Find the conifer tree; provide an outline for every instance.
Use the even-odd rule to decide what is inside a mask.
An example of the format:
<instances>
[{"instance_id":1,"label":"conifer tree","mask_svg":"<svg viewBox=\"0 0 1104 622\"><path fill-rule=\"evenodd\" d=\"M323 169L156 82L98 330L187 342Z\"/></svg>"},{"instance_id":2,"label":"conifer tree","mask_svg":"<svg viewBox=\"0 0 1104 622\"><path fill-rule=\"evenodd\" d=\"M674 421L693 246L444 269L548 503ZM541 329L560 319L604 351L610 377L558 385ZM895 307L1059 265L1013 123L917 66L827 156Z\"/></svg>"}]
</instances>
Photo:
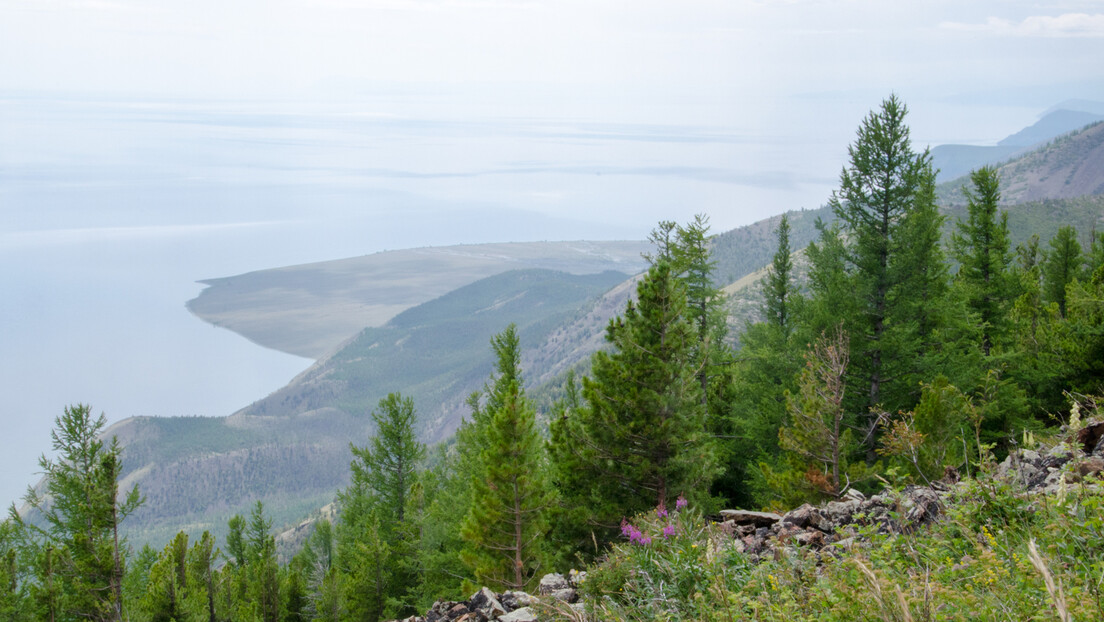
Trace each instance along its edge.
<instances>
[{"instance_id":1,"label":"conifer tree","mask_svg":"<svg viewBox=\"0 0 1104 622\"><path fill-rule=\"evenodd\" d=\"M119 524L143 502L136 486L120 501L117 483L122 471L121 450L114 438L106 445L100 436L106 424L104 414L93 419L90 406L78 404L64 409L63 414L55 419L52 447L59 454L56 460L41 458L39 463L45 476L45 495L39 495L34 489L29 489L24 501L42 513L44 528L35 528L45 540L43 555L51 616L60 615L96 620L120 621L123 616L122 588L125 549L119 533ZM20 520L12 507L13 519ZM55 580L59 589L53 590Z\"/></svg>"},{"instance_id":2,"label":"conifer tree","mask_svg":"<svg viewBox=\"0 0 1104 622\"><path fill-rule=\"evenodd\" d=\"M1009 276L1009 269L1012 260L1008 235L1007 213L1000 209L999 174L995 168L986 166L971 173L972 189L965 189L968 213L966 222L957 222L957 231L951 235L954 258L961 264L956 279L966 291L968 305L977 315L981 331L981 346L985 357L990 355L995 335L999 335L1011 301L1014 297Z\"/></svg>"},{"instance_id":3,"label":"conifer tree","mask_svg":"<svg viewBox=\"0 0 1104 622\"><path fill-rule=\"evenodd\" d=\"M352 447L352 453L357 459L351 463L353 482L363 483L366 492L378 500L386 530L403 523L407 495L410 487L414 483L416 468L425 455L425 446L417 440L414 428L417 420L413 399L392 393L379 402L378 408L370 414L376 426L376 434L364 448Z\"/></svg>"},{"instance_id":4,"label":"conifer tree","mask_svg":"<svg viewBox=\"0 0 1104 622\"><path fill-rule=\"evenodd\" d=\"M840 473L847 461L850 435L845 423L846 414L843 403L846 387L845 376L849 360L848 335L838 326L831 334L822 335L810 348L805 357L806 365L801 374L797 394L787 394L788 424L779 430L780 447L810 461L816 466L824 466L826 473L826 481L821 492L836 493L840 491Z\"/></svg>"},{"instance_id":5,"label":"conifer tree","mask_svg":"<svg viewBox=\"0 0 1104 622\"><path fill-rule=\"evenodd\" d=\"M460 532L467 544L462 558L473 570L477 583L497 588L523 590L532 588L545 557L544 537L552 504L551 490L546 477L543 442L537 429L535 409L525 394L520 374L520 348L516 325L512 325L491 340L497 359L496 376L487 394L485 409L485 428L479 436L486 444L482 449L473 484L472 502Z\"/></svg>"},{"instance_id":6,"label":"conifer tree","mask_svg":"<svg viewBox=\"0 0 1104 622\"><path fill-rule=\"evenodd\" d=\"M670 504L679 493L704 503L709 498L705 492L719 471L714 441L706 431L706 413L701 401L701 388L692 354L697 332L687 320L684 286L676 279L667 260L657 261L637 287L637 302L629 301L624 314L610 321L606 336L613 349L596 353L592 359L592 377L584 378L582 392L586 406L564 416L555 425L557 473L573 473L567 486L573 499L588 508L590 526L612 529L622 517L658 505ZM594 537L609 538L609 532L603 531Z\"/></svg>"},{"instance_id":7,"label":"conifer tree","mask_svg":"<svg viewBox=\"0 0 1104 622\"><path fill-rule=\"evenodd\" d=\"M416 467L425 456L425 448L416 438L414 431L416 415L412 399L394 393L381 400L371 416L376 425L376 434L367 447L350 446L355 458L351 464L352 480L351 485L337 496L342 510L337 532L339 568L349 576L345 584L346 590L358 590L370 584L378 597L359 596L348 604L348 614L365 619L377 619L387 612L400 615L413 608L407 596L418 579L410 572L414 547L404 526L407 498L415 479Z\"/></svg>"},{"instance_id":8,"label":"conifer tree","mask_svg":"<svg viewBox=\"0 0 1104 622\"><path fill-rule=\"evenodd\" d=\"M915 274L908 262L931 257L929 249L910 247L916 244L932 244L931 238L916 240L905 234L911 213L932 201L925 197L931 193L925 187L933 178L930 154L913 152L905 119L908 108L894 95L883 101L879 111L870 113L860 126L856 140L848 149L850 162L841 173L840 187L829 202L849 238L848 260L854 270L854 292L860 306L858 315L846 323L857 355L851 358L858 371L865 398L862 410L872 412L879 404L892 411L904 405L902 394L905 378L901 366L911 360L915 352L897 346L898 335L886 334L907 324L894 323L894 317L902 312L897 306L908 301L909 275Z\"/></svg>"},{"instance_id":9,"label":"conifer tree","mask_svg":"<svg viewBox=\"0 0 1104 622\"><path fill-rule=\"evenodd\" d=\"M1071 226L1062 226L1050 241L1050 249L1043 265L1043 294L1046 300L1057 304L1061 316L1066 317L1067 307L1066 286L1081 277L1083 257L1081 247L1077 239L1076 232Z\"/></svg>"},{"instance_id":10,"label":"conifer tree","mask_svg":"<svg viewBox=\"0 0 1104 622\"><path fill-rule=\"evenodd\" d=\"M763 312L767 322L775 326L784 333L789 333L791 321L791 297L793 293L793 272L792 251L789 240L790 228L788 216L783 214L777 230L778 245L765 279Z\"/></svg>"}]
</instances>

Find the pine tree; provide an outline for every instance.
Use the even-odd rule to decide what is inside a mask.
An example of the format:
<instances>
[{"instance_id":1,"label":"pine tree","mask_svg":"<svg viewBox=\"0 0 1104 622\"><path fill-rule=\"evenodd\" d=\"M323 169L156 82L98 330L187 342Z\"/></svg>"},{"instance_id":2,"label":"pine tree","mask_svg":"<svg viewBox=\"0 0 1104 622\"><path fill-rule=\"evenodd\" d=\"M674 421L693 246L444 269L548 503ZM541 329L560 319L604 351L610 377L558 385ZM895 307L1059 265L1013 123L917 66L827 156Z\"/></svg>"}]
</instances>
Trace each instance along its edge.
<instances>
[{"instance_id":1,"label":"pine tree","mask_svg":"<svg viewBox=\"0 0 1104 622\"><path fill-rule=\"evenodd\" d=\"M967 304L977 315L981 333L981 347L985 356L989 356L996 336L1003 331L1003 321L1014 296L1009 271L1012 260L1008 235L1007 213L1000 209L999 175L995 167L984 167L971 173L972 189L964 189L968 202L967 206L968 214L966 222L957 222L957 231L951 235L954 257L960 264L956 281L967 291Z\"/></svg>"},{"instance_id":2,"label":"pine tree","mask_svg":"<svg viewBox=\"0 0 1104 622\"><path fill-rule=\"evenodd\" d=\"M481 450L473 486L472 502L460 532L467 544L463 557L473 571L478 583L498 588L518 590L532 589L545 556L544 536L548 526L547 516L552 508L551 490L546 478L543 442L537 429L535 409L523 390L520 369L520 348L516 326L512 324L491 340L497 358L496 377L488 392L485 408L487 428L478 436L486 443Z\"/></svg>"},{"instance_id":3,"label":"pine tree","mask_svg":"<svg viewBox=\"0 0 1104 622\"><path fill-rule=\"evenodd\" d=\"M1066 316L1067 307L1066 288L1070 283L1081 278L1083 257L1081 247L1077 239L1076 232L1071 226L1062 226L1050 241L1050 250L1047 254L1043 267L1043 294L1045 299L1058 305L1059 313L1062 317Z\"/></svg>"},{"instance_id":4,"label":"pine tree","mask_svg":"<svg viewBox=\"0 0 1104 622\"><path fill-rule=\"evenodd\" d=\"M55 461L41 457L39 463L45 476L45 495L41 496L30 488L24 500L42 514L44 528L36 529L45 540L43 556L51 617L62 614L93 620L121 620L123 616L122 588L125 549L119 534L119 524L143 502L136 485L121 502L118 496L118 483L121 473L120 447L114 439L107 445L99 438L107 422L103 414L93 419L89 405L78 405L64 408L64 414L55 419L52 447L60 455ZM56 592L53 588L54 580L60 585Z\"/></svg>"}]
</instances>

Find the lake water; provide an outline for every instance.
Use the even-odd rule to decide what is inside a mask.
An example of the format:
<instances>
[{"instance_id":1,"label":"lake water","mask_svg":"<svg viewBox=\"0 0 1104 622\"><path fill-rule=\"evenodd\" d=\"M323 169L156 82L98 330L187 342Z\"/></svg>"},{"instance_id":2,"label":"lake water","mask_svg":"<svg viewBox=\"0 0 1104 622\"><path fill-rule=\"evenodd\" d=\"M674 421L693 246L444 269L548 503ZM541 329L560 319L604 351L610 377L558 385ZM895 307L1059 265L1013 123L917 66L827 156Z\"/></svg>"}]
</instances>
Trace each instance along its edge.
<instances>
[{"instance_id":1,"label":"lake water","mask_svg":"<svg viewBox=\"0 0 1104 622\"><path fill-rule=\"evenodd\" d=\"M387 249L475 242L581 239L642 239L660 218L686 222L695 212L709 213L718 232L790 209L819 206L831 191L856 124L870 105L846 100L827 107L798 101L751 121L722 105L688 107L657 114L602 115L541 109L527 116L485 107L475 114L449 102L378 96L354 104L177 102L0 94L0 405L4 449L0 453L0 502L15 500L35 477L37 455L48 451L50 425L66 404L87 403L113 421L136 415L226 415L282 386L311 361L258 347L233 333L206 325L187 312L183 304L201 290L196 280L285 265L360 255ZM1013 120L994 139L1027 124ZM1019 110L1006 113L1006 120L1024 117Z\"/></svg>"}]
</instances>

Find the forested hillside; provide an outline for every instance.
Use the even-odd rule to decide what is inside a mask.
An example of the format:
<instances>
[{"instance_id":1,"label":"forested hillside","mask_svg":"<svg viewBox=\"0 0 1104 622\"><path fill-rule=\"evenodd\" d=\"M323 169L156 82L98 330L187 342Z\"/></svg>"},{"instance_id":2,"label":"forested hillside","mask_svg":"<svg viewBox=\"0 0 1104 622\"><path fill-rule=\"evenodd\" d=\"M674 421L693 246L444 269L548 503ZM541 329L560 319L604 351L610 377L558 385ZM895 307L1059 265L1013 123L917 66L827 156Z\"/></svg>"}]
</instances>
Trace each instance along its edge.
<instances>
[{"instance_id":1,"label":"forested hillside","mask_svg":"<svg viewBox=\"0 0 1104 622\"><path fill-rule=\"evenodd\" d=\"M541 610L546 617L686 620L789 619L815 605L826 616L910 619L914 610L1031 618L1044 602L1062 617L1104 615L1097 565L1083 562L1099 552L1100 473L1104 470L1104 241L1101 196L1084 196L1009 204L1004 189L1019 192L1007 166L972 172L960 208L941 209L931 156L911 143L906 105L893 95L861 121L837 190L823 210L789 215L719 239L711 238L707 218L656 224L643 276L517 270L472 283L369 329L273 395L225 419L130 420L105 431L122 445L102 443L104 421L78 405L59 416L54 441L59 460L43 460L44 483L0 529L2 612L9 619L194 620L377 620L419 615L439 599L457 601L483 586L502 594L536 591L543 572L588 565L587 604ZM740 272L734 247L768 248L747 321L733 325L719 271ZM302 549L291 559L278 559L272 520L292 524L336 487L336 514L313 521ZM1041 167L1060 161L1069 179L1098 170L1067 153L1094 158L1093 126L1024 159ZM725 508L794 509L770 531L708 528L702 518ZM115 536L143 515L159 546L134 552ZM1024 501L1026 485L1046 481L1056 503ZM848 537L824 521L848 503ZM960 478L961 511L940 505ZM1019 582L1017 596L999 600L1001 579ZM1019 476L985 480L1001 460ZM828 536L851 542L824 557L820 552ZM1015 450L1037 447L1042 438L1050 443L1046 457ZM159 552L169 535L150 528L183 530ZM930 533L914 531L944 515ZM828 503L823 515L805 503Z\"/></svg>"}]
</instances>

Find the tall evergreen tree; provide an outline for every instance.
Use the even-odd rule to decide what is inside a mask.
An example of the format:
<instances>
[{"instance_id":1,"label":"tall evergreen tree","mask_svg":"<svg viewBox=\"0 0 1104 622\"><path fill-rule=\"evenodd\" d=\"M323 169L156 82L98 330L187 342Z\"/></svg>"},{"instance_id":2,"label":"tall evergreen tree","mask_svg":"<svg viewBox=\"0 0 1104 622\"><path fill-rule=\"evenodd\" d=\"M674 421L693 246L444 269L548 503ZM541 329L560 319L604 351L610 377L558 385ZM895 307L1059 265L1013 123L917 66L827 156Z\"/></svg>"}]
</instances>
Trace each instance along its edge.
<instances>
[{"instance_id":1,"label":"tall evergreen tree","mask_svg":"<svg viewBox=\"0 0 1104 622\"><path fill-rule=\"evenodd\" d=\"M863 410L871 411L880 404L893 411L902 406L900 393L905 377L899 368L915 354L895 347L896 336L886 333L896 328L892 317L900 311L893 306L907 300L911 269L905 262L930 255L926 249L908 247L914 241L903 234L909 216L918 206L929 202L924 199L925 186L932 177L930 154L913 152L905 119L907 107L893 94L883 102L879 111L870 113L860 126L856 140L848 149L850 162L841 173L840 188L831 198L830 204L849 237L849 261L854 267L854 287L861 306L858 317L848 326L857 355L851 357L858 369L866 397Z\"/></svg>"},{"instance_id":2,"label":"tall evergreen tree","mask_svg":"<svg viewBox=\"0 0 1104 622\"><path fill-rule=\"evenodd\" d=\"M414 428L417 418L413 400L396 393L391 393L379 402L378 408L370 414L376 426L376 434L364 448L351 447L355 459L351 464L353 482L362 482L366 492L378 500L385 523L385 528L403 523L407 496L414 481L417 465L425 458L425 446L417 440Z\"/></svg>"},{"instance_id":3,"label":"tall evergreen tree","mask_svg":"<svg viewBox=\"0 0 1104 622\"><path fill-rule=\"evenodd\" d=\"M1007 213L1000 209L999 174L994 167L986 166L971 173L972 189L965 189L968 213L966 222L957 222L957 231L951 235L954 258L961 264L956 279L966 291L968 305L977 315L981 333L981 346L985 357L990 355L995 335L1000 334L1009 305L1014 297L1009 276L1009 269L1012 260L1008 235Z\"/></svg>"},{"instance_id":4,"label":"tall evergreen tree","mask_svg":"<svg viewBox=\"0 0 1104 622\"><path fill-rule=\"evenodd\" d=\"M765 279L763 312L767 322L775 326L784 333L788 333L792 321L791 298L794 290L792 252L789 241L790 229L788 216L783 214L777 230L778 245Z\"/></svg>"},{"instance_id":5,"label":"tall evergreen tree","mask_svg":"<svg viewBox=\"0 0 1104 622\"><path fill-rule=\"evenodd\" d=\"M49 582L57 580L61 588L62 598L50 602L54 614L93 620L117 621L123 618L122 586L125 549L119 533L119 524L143 502L136 485L123 500L119 500L118 481L122 471L121 450L114 438L106 445L100 437L106 424L105 416L92 417L90 406L78 404L64 409L63 414L55 419L52 447L59 454L56 460L41 458L39 462L45 477L45 496L30 488L24 500L42 514L44 527L38 530L44 539L44 558ZM19 519L12 508L13 518Z\"/></svg>"},{"instance_id":6,"label":"tall evergreen tree","mask_svg":"<svg viewBox=\"0 0 1104 622\"><path fill-rule=\"evenodd\" d=\"M416 467L425 456L425 448L415 437L416 413L412 399L393 393L380 401L371 416L376 426L376 434L365 448L350 446L355 459L351 462L352 480L350 486L340 493L341 517L337 532L338 552L341 570L350 576L346 589L359 590L370 584L378 597L357 597L347 605L349 615L366 619L377 619L386 612L398 615L412 612L413 604L408 595L418 580L412 571L415 546L404 524L408 496L415 481Z\"/></svg>"},{"instance_id":7,"label":"tall evergreen tree","mask_svg":"<svg viewBox=\"0 0 1104 622\"><path fill-rule=\"evenodd\" d=\"M1067 309L1066 287L1082 276L1083 263L1082 250L1074 229L1069 226L1062 226L1049 243L1050 249L1047 253L1043 267L1043 294L1046 300L1057 304L1061 316L1065 318Z\"/></svg>"},{"instance_id":8,"label":"tall evergreen tree","mask_svg":"<svg viewBox=\"0 0 1104 622\"><path fill-rule=\"evenodd\" d=\"M565 485L578 503L587 504L590 525L613 529L622 517L656 505L670 504L679 493L704 502L708 496L704 493L719 471L714 441L706 432L706 416L692 351L696 338L694 327L687 321L684 285L676 279L668 262L660 259L637 286L637 302L629 301L624 314L610 321L606 337L613 347L611 352L600 351L592 357L592 378L584 378L582 391L586 406L561 418L555 429L558 472L573 474ZM596 537L609 538L610 532L604 531Z\"/></svg>"},{"instance_id":9,"label":"tall evergreen tree","mask_svg":"<svg viewBox=\"0 0 1104 622\"><path fill-rule=\"evenodd\" d=\"M546 477L543 442L537 429L535 409L525 394L521 379L519 339L516 326L512 324L491 340L497 358L496 377L487 394L486 413L486 428L480 436L486 444L481 450L477 476L473 482L473 499L460 533L468 545L463 556L479 583L502 589L526 590L532 588L545 556L544 536L548 526L547 516L552 508L551 489Z\"/></svg>"}]
</instances>

